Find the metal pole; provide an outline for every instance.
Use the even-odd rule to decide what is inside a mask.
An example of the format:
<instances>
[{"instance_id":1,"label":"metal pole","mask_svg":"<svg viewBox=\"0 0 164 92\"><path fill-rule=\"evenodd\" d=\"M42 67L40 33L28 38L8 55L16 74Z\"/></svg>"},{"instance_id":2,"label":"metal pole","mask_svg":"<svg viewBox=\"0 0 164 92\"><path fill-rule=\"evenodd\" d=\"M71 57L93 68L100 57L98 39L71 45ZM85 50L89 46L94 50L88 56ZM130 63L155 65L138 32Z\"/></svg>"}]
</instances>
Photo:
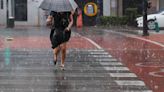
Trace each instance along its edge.
<instances>
[{"instance_id":1,"label":"metal pole","mask_svg":"<svg viewBox=\"0 0 164 92\"><path fill-rule=\"evenodd\" d=\"M11 27L13 28L15 25L15 0L11 0L11 13L12 19L12 23Z\"/></svg>"},{"instance_id":2,"label":"metal pole","mask_svg":"<svg viewBox=\"0 0 164 92\"><path fill-rule=\"evenodd\" d=\"M15 5L15 0L11 0L11 16L14 17L15 17L15 8L14 10L15 6L14 3Z\"/></svg>"},{"instance_id":3,"label":"metal pole","mask_svg":"<svg viewBox=\"0 0 164 92\"><path fill-rule=\"evenodd\" d=\"M8 29L9 25L8 27L9 21L9 9L8 4L8 0L6 0L6 26Z\"/></svg>"},{"instance_id":4,"label":"metal pole","mask_svg":"<svg viewBox=\"0 0 164 92\"><path fill-rule=\"evenodd\" d=\"M143 9L144 7L143 12L143 36L149 36L147 22L147 8L148 4L147 6L147 0L143 0L143 7L144 5Z\"/></svg>"}]
</instances>

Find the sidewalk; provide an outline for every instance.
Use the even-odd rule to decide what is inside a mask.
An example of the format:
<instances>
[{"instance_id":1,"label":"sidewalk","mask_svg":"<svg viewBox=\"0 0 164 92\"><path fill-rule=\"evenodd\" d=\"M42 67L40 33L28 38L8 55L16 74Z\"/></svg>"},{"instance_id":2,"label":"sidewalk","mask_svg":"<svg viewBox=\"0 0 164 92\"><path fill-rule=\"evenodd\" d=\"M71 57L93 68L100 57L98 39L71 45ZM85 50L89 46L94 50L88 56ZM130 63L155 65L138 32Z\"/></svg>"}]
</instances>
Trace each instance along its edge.
<instances>
[{"instance_id":1,"label":"sidewalk","mask_svg":"<svg viewBox=\"0 0 164 92\"><path fill-rule=\"evenodd\" d=\"M86 30L100 30L98 31L104 30L108 30L116 32L121 32L122 33L134 35L142 38L157 42L157 43L164 44L164 30L160 30L160 32L156 32L153 30L148 30L149 34L149 36L142 36L143 32L143 30L142 29L127 27L113 27L109 28L99 27L90 27L88 28L83 28Z\"/></svg>"},{"instance_id":2,"label":"sidewalk","mask_svg":"<svg viewBox=\"0 0 164 92\"><path fill-rule=\"evenodd\" d=\"M39 48L45 49L43 48L51 49L51 45L49 39L50 30L49 28L41 27L17 27L13 29L11 29L1 28L0 31L0 46L1 50L3 48L4 50L5 46L5 38L6 40L9 36L9 38L13 38L13 40L11 44L10 43L10 48L14 48L12 49L19 48L36 48L41 49ZM72 33L72 36L70 40L70 43L68 43L68 48L76 48L89 49L93 48L92 49L96 48L95 46L88 41L81 37L75 33ZM82 42L84 43L81 43Z\"/></svg>"}]
</instances>

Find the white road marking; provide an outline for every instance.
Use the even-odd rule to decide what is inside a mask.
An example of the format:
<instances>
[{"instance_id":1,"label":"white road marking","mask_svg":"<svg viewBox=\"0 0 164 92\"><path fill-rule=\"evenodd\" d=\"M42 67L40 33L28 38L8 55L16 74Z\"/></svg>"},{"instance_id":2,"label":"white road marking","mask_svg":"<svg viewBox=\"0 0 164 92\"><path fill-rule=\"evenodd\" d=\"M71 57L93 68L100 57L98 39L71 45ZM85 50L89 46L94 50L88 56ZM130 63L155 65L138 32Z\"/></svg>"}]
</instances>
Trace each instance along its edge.
<instances>
[{"instance_id":1,"label":"white road marking","mask_svg":"<svg viewBox=\"0 0 164 92\"><path fill-rule=\"evenodd\" d=\"M132 77L137 77L136 74L132 73L110 73L110 76L113 77L129 77L134 78Z\"/></svg>"},{"instance_id":2,"label":"white road marking","mask_svg":"<svg viewBox=\"0 0 164 92\"><path fill-rule=\"evenodd\" d=\"M101 61L99 62L108 61L110 62L110 61L114 62L112 61L118 62L118 60L116 59L110 58L112 59L96 59L96 61Z\"/></svg>"},{"instance_id":3,"label":"white road marking","mask_svg":"<svg viewBox=\"0 0 164 92\"><path fill-rule=\"evenodd\" d=\"M115 80L116 83L120 86L145 86L145 83L143 81L139 81L127 80Z\"/></svg>"},{"instance_id":4,"label":"white road marking","mask_svg":"<svg viewBox=\"0 0 164 92\"><path fill-rule=\"evenodd\" d=\"M100 62L101 65L124 65L122 63L118 62Z\"/></svg>"},{"instance_id":5,"label":"white road marking","mask_svg":"<svg viewBox=\"0 0 164 92\"><path fill-rule=\"evenodd\" d=\"M111 70L120 71L120 70L124 71L128 71L130 70L126 67L104 67L106 71L107 70Z\"/></svg>"},{"instance_id":6,"label":"white road marking","mask_svg":"<svg viewBox=\"0 0 164 92\"><path fill-rule=\"evenodd\" d=\"M104 55L108 55L108 53L106 52L92 52L89 54L93 54Z\"/></svg>"},{"instance_id":7,"label":"white road marking","mask_svg":"<svg viewBox=\"0 0 164 92\"><path fill-rule=\"evenodd\" d=\"M141 40L152 43L159 46L164 47L164 44L157 42L147 39L146 39L139 37L135 36L137 35L128 34L128 35L124 33L116 32L115 32L111 30L110 32L116 33L121 34L119 35L124 35L124 36L133 38ZM108 30L104 30L105 32L109 32Z\"/></svg>"},{"instance_id":8,"label":"white road marking","mask_svg":"<svg viewBox=\"0 0 164 92\"><path fill-rule=\"evenodd\" d=\"M135 86L146 86L144 82L143 81L139 81L138 79L138 81L124 80L115 80L116 83L120 86L132 86L130 85ZM138 77L133 73L110 73L110 76L113 77ZM126 67L104 67L105 70L110 70L121 71L119 70L124 71L128 71L130 70ZM103 49L103 48L90 39L85 37L82 37L85 39L89 41L90 42L99 49ZM114 62L110 63L104 62L100 62L101 65L122 65L122 63L112 63ZM95 60L102 61L117 61L119 60L113 59L97 59ZM135 92L153 92L150 90L142 90L144 91L138 90L140 91L132 91ZM159 44L154 42L154 44L156 44L164 47L163 45ZM129 92L129 90L127 91L123 91L125 92ZM141 40L149 41L144 39ZM150 41L151 42L153 43L153 41ZM139 37L138 38L139 40Z\"/></svg>"},{"instance_id":9,"label":"white road marking","mask_svg":"<svg viewBox=\"0 0 164 92\"><path fill-rule=\"evenodd\" d=\"M132 90L129 90L125 91L121 91L124 92L154 92L150 90L137 90L139 91L135 90L137 91L134 90L130 91Z\"/></svg>"},{"instance_id":10,"label":"white road marking","mask_svg":"<svg viewBox=\"0 0 164 92\"><path fill-rule=\"evenodd\" d=\"M100 57L105 58L103 57L110 58L113 56L109 55L91 55L94 57Z\"/></svg>"}]
</instances>

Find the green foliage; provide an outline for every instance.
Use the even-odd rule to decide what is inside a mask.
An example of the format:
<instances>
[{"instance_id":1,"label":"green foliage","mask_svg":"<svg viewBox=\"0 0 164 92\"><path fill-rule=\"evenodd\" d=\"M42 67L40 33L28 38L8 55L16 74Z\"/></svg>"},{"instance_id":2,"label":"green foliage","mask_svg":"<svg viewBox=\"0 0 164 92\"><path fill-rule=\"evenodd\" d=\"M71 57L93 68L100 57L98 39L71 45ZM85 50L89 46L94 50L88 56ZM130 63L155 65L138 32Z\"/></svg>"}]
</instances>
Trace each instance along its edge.
<instances>
[{"instance_id":1,"label":"green foliage","mask_svg":"<svg viewBox=\"0 0 164 92\"><path fill-rule=\"evenodd\" d=\"M128 8L125 10L125 14L128 18L128 25L135 25L135 20L137 16L137 8Z\"/></svg>"},{"instance_id":2,"label":"green foliage","mask_svg":"<svg viewBox=\"0 0 164 92\"><path fill-rule=\"evenodd\" d=\"M127 19L128 21L127 17L124 16L124 17L110 16L101 16L100 19L101 25L109 26L109 25L113 26L122 25L126 25L128 23Z\"/></svg>"}]
</instances>

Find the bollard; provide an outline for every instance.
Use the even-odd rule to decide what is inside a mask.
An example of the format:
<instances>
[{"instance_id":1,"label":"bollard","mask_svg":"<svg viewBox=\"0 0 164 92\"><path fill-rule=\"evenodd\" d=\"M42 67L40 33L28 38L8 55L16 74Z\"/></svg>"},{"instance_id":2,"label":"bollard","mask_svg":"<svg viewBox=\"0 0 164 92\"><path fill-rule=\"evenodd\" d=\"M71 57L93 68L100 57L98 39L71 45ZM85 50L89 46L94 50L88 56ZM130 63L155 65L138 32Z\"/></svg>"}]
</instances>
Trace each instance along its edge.
<instances>
[{"instance_id":1,"label":"bollard","mask_svg":"<svg viewBox=\"0 0 164 92\"><path fill-rule=\"evenodd\" d=\"M84 25L83 24L82 20L83 22L82 18L82 14L81 14L77 17L77 21L76 24L77 22L77 27L80 28Z\"/></svg>"},{"instance_id":2,"label":"bollard","mask_svg":"<svg viewBox=\"0 0 164 92\"><path fill-rule=\"evenodd\" d=\"M78 14L76 24L77 28L82 28L83 24L82 14L82 10L80 9L78 9Z\"/></svg>"},{"instance_id":3,"label":"bollard","mask_svg":"<svg viewBox=\"0 0 164 92\"><path fill-rule=\"evenodd\" d=\"M157 21L155 21L155 31L158 32L160 31L159 26Z\"/></svg>"},{"instance_id":4,"label":"bollard","mask_svg":"<svg viewBox=\"0 0 164 92\"><path fill-rule=\"evenodd\" d=\"M14 23L14 17L9 17L7 25L8 28L14 28L15 24Z\"/></svg>"}]
</instances>

